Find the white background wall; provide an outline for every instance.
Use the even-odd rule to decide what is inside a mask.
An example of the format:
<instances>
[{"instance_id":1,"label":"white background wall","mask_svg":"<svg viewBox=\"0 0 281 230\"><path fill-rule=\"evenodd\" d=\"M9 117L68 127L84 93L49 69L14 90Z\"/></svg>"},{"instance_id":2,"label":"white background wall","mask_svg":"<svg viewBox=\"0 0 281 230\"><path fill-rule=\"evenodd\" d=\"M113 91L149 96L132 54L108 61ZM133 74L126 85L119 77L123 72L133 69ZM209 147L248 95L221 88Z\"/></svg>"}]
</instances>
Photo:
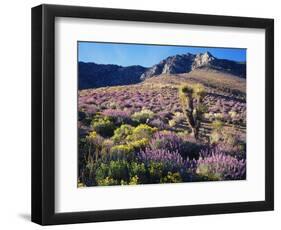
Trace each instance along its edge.
<instances>
[{"instance_id":1,"label":"white background wall","mask_svg":"<svg viewBox=\"0 0 281 230\"><path fill-rule=\"evenodd\" d=\"M1 65L0 84L0 104L1 108L0 119L0 149L1 153L0 164L0 223L1 229L39 229L39 226L30 222L30 188L31 184L30 175L30 141L30 111L31 107L30 100L30 33L30 8L43 2L34 0L24 1L1 1L0 60ZM277 0L252 1L238 0L233 1L217 0L202 0L198 1L176 0L171 1L157 0L143 0L139 1L125 0L97 0L93 1L81 0L58 0L54 1L45 1L44 3L93 6L103 7L182 12L260 17L275 18L275 117L281 117L281 107L280 102L281 92L279 88L281 82L278 76L280 72L279 62L281 50L280 43L280 7ZM129 221L90 224L68 225L68 229L94 228L103 229L161 229L185 228L194 229L229 229L275 229L281 218L281 182L280 178L281 172L280 161L281 139L281 120L275 119L275 212L266 212L190 217ZM67 226L55 226L54 229L63 229Z\"/></svg>"}]
</instances>

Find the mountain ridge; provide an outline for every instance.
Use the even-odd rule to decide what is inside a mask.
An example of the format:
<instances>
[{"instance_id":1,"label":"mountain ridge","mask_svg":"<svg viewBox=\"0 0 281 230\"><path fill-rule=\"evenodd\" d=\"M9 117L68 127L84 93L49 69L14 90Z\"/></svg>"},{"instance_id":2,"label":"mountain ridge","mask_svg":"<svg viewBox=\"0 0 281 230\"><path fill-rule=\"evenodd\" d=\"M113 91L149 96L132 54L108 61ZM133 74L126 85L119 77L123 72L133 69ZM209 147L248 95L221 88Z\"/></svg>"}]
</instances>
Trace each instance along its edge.
<instances>
[{"instance_id":1,"label":"mountain ridge","mask_svg":"<svg viewBox=\"0 0 281 230\"><path fill-rule=\"evenodd\" d=\"M210 52L192 54L191 53L179 54L167 57L151 67L147 68L139 65L134 65L125 67L123 66L111 64L99 64L92 62L78 62L79 82L79 89L83 89L99 87L135 84L152 77L156 77L162 74L175 74L188 73L197 69L214 70L231 74L242 78L246 78L246 65L247 64L226 59L221 59L214 57Z\"/></svg>"},{"instance_id":2,"label":"mountain ridge","mask_svg":"<svg viewBox=\"0 0 281 230\"><path fill-rule=\"evenodd\" d=\"M146 68L138 65L136 65L125 67L117 65L111 64L97 64L93 62L79 62L78 65L79 80L78 78L79 89L83 89L90 88L107 86L124 85L134 84L139 83L141 74L146 70Z\"/></svg>"},{"instance_id":3,"label":"mountain ridge","mask_svg":"<svg viewBox=\"0 0 281 230\"><path fill-rule=\"evenodd\" d=\"M170 56L158 63L158 64L154 65L141 75L141 79L143 80L147 78L163 74L170 74L187 73L193 70L200 68L208 68L228 73L244 78L246 77L246 64L241 63L234 61L225 59L221 59L214 57L209 51L204 53L193 54L189 53L178 55Z\"/></svg>"}]
</instances>

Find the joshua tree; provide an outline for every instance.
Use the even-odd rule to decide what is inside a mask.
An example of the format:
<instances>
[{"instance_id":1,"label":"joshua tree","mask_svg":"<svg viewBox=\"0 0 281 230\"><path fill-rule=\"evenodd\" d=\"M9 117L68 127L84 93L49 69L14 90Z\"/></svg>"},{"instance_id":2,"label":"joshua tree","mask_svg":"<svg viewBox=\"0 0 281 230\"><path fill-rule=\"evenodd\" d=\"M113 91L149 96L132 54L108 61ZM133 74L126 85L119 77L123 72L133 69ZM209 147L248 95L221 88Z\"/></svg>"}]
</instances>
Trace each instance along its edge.
<instances>
[{"instance_id":1,"label":"joshua tree","mask_svg":"<svg viewBox=\"0 0 281 230\"><path fill-rule=\"evenodd\" d=\"M183 112L187 119L187 121L192 131L193 136L197 139L198 139L198 133L200 125L200 121L202 120L202 115L204 111L204 107L202 101L206 94L203 85L199 84L193 85L186 85L188 84L181 86L179 90L179 97Z\"/></svg>"}]
</instances>

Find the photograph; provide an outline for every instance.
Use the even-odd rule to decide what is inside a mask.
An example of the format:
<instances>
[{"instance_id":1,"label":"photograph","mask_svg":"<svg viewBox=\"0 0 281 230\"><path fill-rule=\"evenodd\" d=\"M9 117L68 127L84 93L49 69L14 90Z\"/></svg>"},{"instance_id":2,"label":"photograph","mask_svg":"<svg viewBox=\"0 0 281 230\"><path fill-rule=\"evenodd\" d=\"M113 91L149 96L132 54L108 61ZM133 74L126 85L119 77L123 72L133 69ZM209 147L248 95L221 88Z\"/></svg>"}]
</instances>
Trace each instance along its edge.
<instances>
[{"instance_id":1,"label":"photograph","mask_svg":"<svg viewBox=\"0 0 281 230\"><path fill-rule=\"evenodd\" d=\"M85 41L77 41L78 58L78 112L78 170L77 187L120 185L157 184L170 183L246 180L246 49L242 48L214 47L203 47L145 44L112 43Z\"/></svg>"},{"instance_id":2,"label":"photograph","mask_svg":"<svg viewBox=\"0 0 281 230\"><path fill-rule=\"evenodd\" d=\"M175 8L159 9L159 5L151 2L147 8L140 9L128 6L124 8L43 4L31 8L31 120L31 221L40 225L77 224L94 222L135 220L159 218L188 217L212 215L211 221L218 214L242 213L269 211L274 211L274 100L274 17L255 17L254 11L249 15L245 12L238 16L234 9L231 13L205 14L192 10L166 11ZM253 222L246 213L243 217L250 228ZM268 219L257 225L272 223L277 222ZM217 7L212 3L213 10L208 12L216 12ZM18 110L20 103L11 103ZM251 214L256 220L257 214Z\"/></svg>"}]
</instances>

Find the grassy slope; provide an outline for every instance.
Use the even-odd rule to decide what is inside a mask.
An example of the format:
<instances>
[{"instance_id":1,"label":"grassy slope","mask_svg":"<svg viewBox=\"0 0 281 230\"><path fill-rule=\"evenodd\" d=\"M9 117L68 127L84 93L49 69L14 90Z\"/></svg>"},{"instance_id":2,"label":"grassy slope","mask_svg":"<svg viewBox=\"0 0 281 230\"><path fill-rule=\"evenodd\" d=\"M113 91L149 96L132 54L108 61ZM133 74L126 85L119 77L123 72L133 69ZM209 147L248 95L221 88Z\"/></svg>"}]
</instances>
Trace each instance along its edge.
<instances>
[{"instance_id":1,"label":"grassy slope","mask_svg":"<svg viewBox=\"0 0 281 230\"><path fill-rule=\"evenodd\" d=\"M156 77L151 78L146 80L143 84L152 84L150 83L156 84L160 84L162 85L166 83L167 84L179 85L184 82L189 83L201 83L205 85L207 87L219 89L228 89L240 91L240 92L245 94L246 92L246 79L241 78L230 74L209 70L196 70L189 73L170 75L163 75Z\"/></svg>"}]
</instances>

